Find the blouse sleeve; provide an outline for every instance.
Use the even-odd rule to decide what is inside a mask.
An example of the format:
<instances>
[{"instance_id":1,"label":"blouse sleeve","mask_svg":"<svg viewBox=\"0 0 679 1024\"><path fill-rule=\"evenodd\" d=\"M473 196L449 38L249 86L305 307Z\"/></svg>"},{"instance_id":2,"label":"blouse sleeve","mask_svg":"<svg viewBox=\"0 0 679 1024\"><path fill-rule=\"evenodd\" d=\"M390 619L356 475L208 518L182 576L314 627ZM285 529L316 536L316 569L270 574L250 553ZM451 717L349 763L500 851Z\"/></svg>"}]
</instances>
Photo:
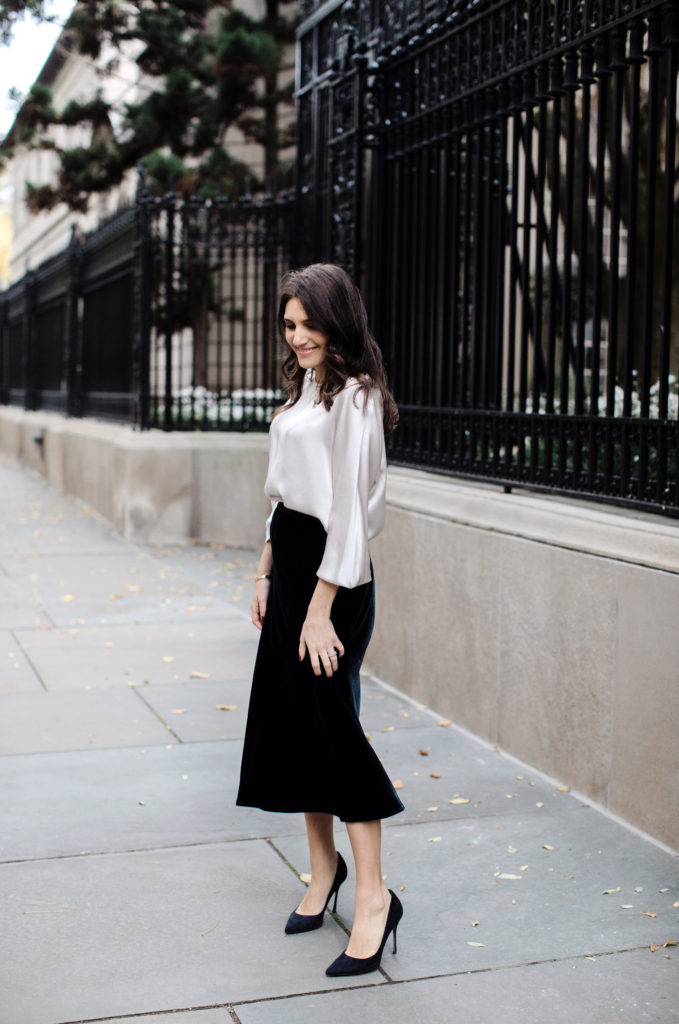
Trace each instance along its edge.
<instances>
[{"instance_id":1,"label":"blouse sleeve","mask_svg":"<svg viewBox=\"0 0 679 1024\"><path fill-rule=\"evenodd\" d=\"M332 481L332 499L324 556L316 575L320 578L348 589L370 581L371 577L368 544L368 508L371 487L380 471L384 446L384 438L379 397L374 391L365 400L365 393L350 385L335 400L337 422L334 434L331 463Z\"/></svg>"},{"instance_id":2,"label":"blouse sleeve","mask_svg":"<svg viewBox=\"0 0 679 1024\"><path fill-rule=\"evenodd\" d=\"M276 500L272 500L272 510L266 521L265 526L265 543L270 541L270 529L271 523L276 506L279 502Z\"/></svg>"}]
</instances>

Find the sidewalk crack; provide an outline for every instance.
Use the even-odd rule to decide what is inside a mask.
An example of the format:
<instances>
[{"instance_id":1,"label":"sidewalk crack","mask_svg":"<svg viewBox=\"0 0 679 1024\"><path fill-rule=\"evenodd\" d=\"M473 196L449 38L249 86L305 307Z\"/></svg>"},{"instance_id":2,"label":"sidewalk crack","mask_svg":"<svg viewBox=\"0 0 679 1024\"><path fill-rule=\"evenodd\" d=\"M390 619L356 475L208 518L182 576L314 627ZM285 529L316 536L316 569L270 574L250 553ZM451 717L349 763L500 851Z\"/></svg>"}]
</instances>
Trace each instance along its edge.
<instances>
[{"instance_id":1,"label":"sidewalk crack","mask_svg":"<svg viewBox=\"0 0 679 1024\"><path fill-rule=\"evenodd\" d=\"M173 729L169 723L165 721L161 714L150 704L142 694L136 685L129 688L132 690L159 721L179 744L183 744L183 740L181 738Z\"/></svg>"}]
</instances>

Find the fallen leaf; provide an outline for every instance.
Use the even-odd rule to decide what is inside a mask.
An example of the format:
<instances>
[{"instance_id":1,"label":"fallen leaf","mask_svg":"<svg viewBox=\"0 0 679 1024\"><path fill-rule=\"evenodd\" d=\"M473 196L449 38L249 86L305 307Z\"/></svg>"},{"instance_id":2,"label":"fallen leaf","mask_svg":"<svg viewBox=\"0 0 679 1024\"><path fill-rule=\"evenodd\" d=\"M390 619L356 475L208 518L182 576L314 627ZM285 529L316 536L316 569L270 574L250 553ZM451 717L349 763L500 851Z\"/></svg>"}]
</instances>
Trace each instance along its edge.
<instances>
[{"instance_id":1,"label":"fallen leaf","mask_svg":"<svg viewBox=\"0 0 679 1024\"><path fill-rule=\"evenodd\" d=\"M659 945L655 944L651 944L649 948L651 952L656 952L660 948Z\"/></svg>"},{"instance_id":2,"label":"fallen leaf","mask_svg":"<svg viewBox=\"0 0 679 1024\"><path fill-rule=\"evenodd\" d=\"M656 918L657 914L646 910L641 912L639 912L643 915L647 916L651 918Z\"/></svg>"},{"instance_id":3,"label":"fallen leaf","mask_svg":"<svg viewBox=\"0 0 679 1024\"><path fill-rule=\"evenodd\" d=\"M175 662L176 658L177 657L173 656L162 656L162 660L167 663Z\"/></svg>"},{"instance_id":4,"label":"fallen leaf","mask_svg":"<svg viewBox=\"0 0 679 1024\"><path fill-rule=\"evenodd\" d=\"M380 729L380 732L388 732L395 731L395 726L391 725L393 726L386 727L382 729Z\"/></svg>"},{"instance_id":5,"label":"fallen leaf","mask_svg":"<svg viewBox=\"0 0 679 1024\"><path fill-rule=\"evenodd\" d=\"M438 806L431 806L427 808L428 813L429 812L434 812L438 811Z\"/></svg>"},{"instance_id":6,"label":"fallen leaf","mask_svg":"<svg viewBox=\"0 0 679 1024\"><path fill-rule=\"evenodd\" d=\"M673 908L677 909L678 907L679 909L679 901L678 901L673 904Z\"/></svg>"},{"instance_id":7,"label":"fallen leaf","mask_svg":"<svg viewBox=\"0 0 679 1024\"><path fill-rule=\"evenodd\" d=\"M560 792L561 792L565 793L570 792L570 786L560 786L556 789Z\"/></svg>"},{"instance_id":8,"label":"fallen leaf","mask_svg":"<svg viewBox=\"0 0 679 1024\"><path fill-rule=\"evenodd\" d=\"M512 845L508 846L507 851L508 853L513 854L517 852L517 848L513 847Z\"/></svg>"},{"instance_id":9,"label":"fallen leaf","mask_svg":"<svg viewBox=\"0 0 679 1024\"><path fill-rule=\"evenodd\" d=\"M182 714L186 713L187 708L177 708L175 709L171 709L171 713L176 714Z\"/></svg>"},{"instance_id":10,"label":"fallen leaf","mask_svg":"<svg viewBox=\"0 0 679 1024\"><path fill-rule=\"evenodd\" d=\"M497 877L501 879L508 880L522 880L522 876L509 873L503 873L498 873Z\"/></svg>"},{"instance_id":11,"label":"fallen leaf","mask_svg":"<svg viewBox=\"0 0 679 1024\"><path fill-rule=\"evenodd\" d=\"M620 905L621 909L633 909L633 905Z\"/></svg>"},{"instance_id":12,"label":"fallen leaf","mask_svg":"<svg viewBox=\"0 0 679 1024\"><path fill-rule=\"evenodd\" d=\"M399 790L404 788L404 784L402 780L400 779L395 779L397 780L393 780L393 783L394 789Z\"/></svg>"},{"instance_id":13,"label":"fallen leaf","mask_svg":"<svg viewBox=\"0 0 679 1024\"><path fill-rule=\"evenodd\" d=\"M544 804L543 802L537 802L536 805L536 807L541 808L545 805Z\"/></svg>"},{"instance_id":14,"label":"fallen leaf","mask_svg":"<svg viewBox=\"0 0 679 1024\"><path fill-rule=\"evenodd\" d=\"M300 880L304 883L308 885L311 881L311 874L307 873L304 873L300 874Z\"/></svg>"},{"instance_id":15,"label":"fallen leaf","mask_svg":"<svg viewBox=\"0 0 679 1024\"><path fill-rule=\"evenodd\" d=\"M457 797L450 800L449 799L449 803L456 805L467 804L471 802L470 798Z\"/></svg>"},{"instance_id":16,"label":"fallen leaf","mask_svg":"<svg viewBox=\"0 0 679 1024\"><path fill-rule=\"evenodd\" d=\"M518 775L514 777L517 779L515 780L522 781L524 780L524 777L521 775Z\"/></svg>"},{"instance_id":17,"label":"fallen leaf","mask_svg":"<svg viewBox=\"0 0 679 1024\"><path fill-rule=\"evenodd\" d=\"M472 927L476 927L480 925L480 921L473 921L472 923L471 921Z\"/></svg>"},{"instance_id":18,"label":"fallen leaf","mask_svg":"<svg viewBox=\"0 0 679 1024\"><path fill-rule=\"evenodd\" d=\"M210 677L210 673L206 673L195 670L190 672L190 678L196 678L205 679Z\"/></svg>"},{"instance_id":19,"label":"fallen leaf","mask_svg":"<svg viewBox=\"0 0 679 1024\"><path fill-rule=\"evenodd\" d=\"M634 892L637 893L641 893L644 891L644 887L639 886L634 888Z\"/></svg>"},{"instance_id":20,"label":"fallen leaf","mask_svg":"<svg viewBox=\"0 0 679 1024\"><path fill-rule=\"evenodd\" d=\"M662 888L657 891L662 894L670 891L669 888Z\"/></svg>"},{"instance_id":21,"label":"fallen leaf","mask_svg":"<svg viewBox=\"0 0 679 1024\"><path fill-rule=\"evenodd\" d=\"M529 865L524 865L520 867L520 871L525 871L528 869Z\"/></svg>"},{"instance_id":22,"label":"fallen leaf","mask_svg":"<svg viewBox=\"0 0 679 1024\"><path fill-rule=\"evenodd\" d=\"M595 957L587 956L584 958L592 962L596 962L596 958Z\"/></svg>"},{"instance_id":23,"label":"fallen leaf","mask_svg":"<svg viewBox=\"0 0 679 1024\"><path fill-rule=\"evenodd\" d=\"M428 756L429 752L429 751L425 749L421 749L417 752L422 756Z\"/></svg>"},{"instance_id":24,"label":"fallen leaf","mask_svg":"<svg viewBox=\"0 0 679 1024\"><path fill-rule=\"evenodd\" d=\"M542 848L549 851L553 851L554 847L548 844L542 844Z\"/></svg>"},{"instance_id":25,"label":"fallen leaf","mask_svg":"<svg viewBox=\"0 0 679 1024\"><path fill-rule=\"evenodd\" d=\"M484 944L478 942L468 941L467 940L467 945L468 945L475 948L485 948Z\"/></svg>"},{"instance_id":26,"label":"fallen leaf","mask_svg":"<svg viewBox=\"0 0 679 1024\"><path fill-rule=\"evenodd\" d=\"M439 836L435 837L430 837L428 841L433 843L441 841L442 836Z\"/></svg>"},{"instance_id":27,"label":"fallen leaf","mask_svg":"<svg viewBox=\"0 0 679 1024\"><path fill-rule=\"evenodd\" d=\"M409 713L407 712L402 711L401 710L400 715L405 718L409 718Z\"/></svg>"},{"instance_id":28,"label":"fallen leaf","mask_svg":"<svg viewBox=\"0 0 679 1024\"><path fill-rule=\"evenodd\" d=\"M673 940L667 940L664 944L665 948L669 947L676 946L678 945L677 941Z\"/></svg>"},{"instance_id":29,"label":"fallen leaf","mask_svg":"<svg viewBox=\"0 0 679 1024\"><path fill-rule=\"evenodd\" d=\"M76 595L66 594L61 597L62 602L70 602L76 600Z\"/></svg>"},{"instance_id":30,"label":"fallen leaf","mask_svg":"<svg viewBox=\"0 0 679 1024\"><path fill-rule=\"evenodd\" d=\"M442 727L448 727L452 725L452 721L445 719L447 720L442 720L438 722L438 725Z\"/></svg>"},{"instance_id":31,"label":"fallen leaf","mask_svg":"<svg viewBox=\"0 0 679 1024\"><path fill-rule=\"evenodd\" d=\"M620 892L621 891L621 887L619 885L618 887L602 891L602 894L606 895L611 894L616 894Z\"/></svg>"},{"instance_id":32,"label":"fallen leaf","mask_svg":"<svg viewBox=\"0 0 679 1024\"><path fill-rule=\"evenodd\" d=\"M364 733L364 734L368 741L371 742L372 742L372 735L367 732Z\"/></svg>"},{"instance_id":33,"label":"fallen leaf","mask_svg":"<svg viewBox=\"0 0 679 1024\"><path fill-rule=\"evenodd\" d=\"M215 705L215 709L219 710L232 711L237 709L237 705L217 704L219 705Z\"/></svg>"},{"instance_id":34,"label":"fallen leaf","mask_svg":"<svg viewBox=\"0 0 679 1024\"><path fill-rule=\"evenodd\" d=\"M109 600L113 601L117 600L121 600L124 596L120 594L109 594Z\"/></svg>"},{"instance_id":35,"label":"fallen leaf","mask_svg":"<svg viewBox=\"0 0 679 1024\"><path fill-rule=\"evenodd\" d=\"M431 772L430 775L431 778L440 778L442 777L441 773L437 772Z\"/></svg>"}]
</instances>

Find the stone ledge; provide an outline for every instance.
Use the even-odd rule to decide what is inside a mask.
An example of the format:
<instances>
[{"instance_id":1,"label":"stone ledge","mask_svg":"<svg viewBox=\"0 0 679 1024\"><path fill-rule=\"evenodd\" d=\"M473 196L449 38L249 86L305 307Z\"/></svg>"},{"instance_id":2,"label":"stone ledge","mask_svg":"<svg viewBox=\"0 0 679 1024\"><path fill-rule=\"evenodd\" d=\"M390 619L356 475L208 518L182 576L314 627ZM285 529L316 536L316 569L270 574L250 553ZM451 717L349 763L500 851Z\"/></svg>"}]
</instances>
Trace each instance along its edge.
<instances>
[{"instance_id":1,"label":"stone ledge","mask_svg":"<svg viewBox=\"0 0 679 1024\"><path fill-rule=\"evenodd\" d=\"M388 506L474 528L522 538L559 547L679 574L679 522L668 521L656 516L563 498L515 492L505 493L492 485L469 483L417 470L390 467L387 494Z\"/></svg>"}]
</instances>

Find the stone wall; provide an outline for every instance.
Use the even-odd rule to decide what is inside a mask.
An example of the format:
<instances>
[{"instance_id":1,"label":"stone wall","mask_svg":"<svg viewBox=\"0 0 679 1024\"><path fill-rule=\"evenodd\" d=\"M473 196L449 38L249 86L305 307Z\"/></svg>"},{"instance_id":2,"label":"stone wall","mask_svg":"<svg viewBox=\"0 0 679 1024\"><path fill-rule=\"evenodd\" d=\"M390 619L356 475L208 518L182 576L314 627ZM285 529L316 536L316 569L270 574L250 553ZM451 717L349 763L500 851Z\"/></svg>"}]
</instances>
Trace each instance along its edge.
<instances>
[{"instance_id":1,"label":"stone wall","mask_svg":"<svg viewBox=\"0 0 679 1024\"><path fill-rule=\"evenodd\" d=\"M465 483L417 471L392 468L389 477L387 526L371 546L377 581L377 622L366 665L371 672L495 745L552 776L669 845L679 849L679 526L673 521L590 504ZM269 506L262 492L267 460L267 438L263 435L139 432L120 426L5 408L0 410L0 453L45 475L52 485L82 499L109 519L125 537L147 543L185 542L192 538L260 549Z\"/></svg>"}]
</instances>

